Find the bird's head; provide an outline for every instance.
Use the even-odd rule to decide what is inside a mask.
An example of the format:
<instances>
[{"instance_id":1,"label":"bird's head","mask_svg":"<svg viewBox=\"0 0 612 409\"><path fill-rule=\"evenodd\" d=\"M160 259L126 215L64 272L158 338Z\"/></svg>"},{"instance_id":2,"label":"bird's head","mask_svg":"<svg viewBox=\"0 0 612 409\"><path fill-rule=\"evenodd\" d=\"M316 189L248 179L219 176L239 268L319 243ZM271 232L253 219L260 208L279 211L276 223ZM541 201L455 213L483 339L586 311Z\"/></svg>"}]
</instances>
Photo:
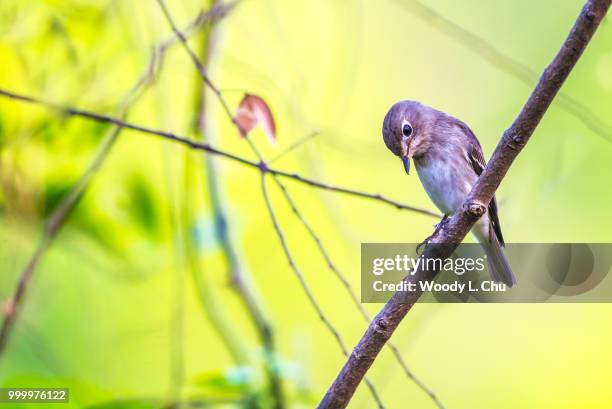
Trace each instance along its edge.
<instances>
[{"instance_id":1,"label":"bird's head","mask_svg":"<svg viewBox=\"0 0 612 409\"><path fill-rule=\"evenodd\" d=\"M431 129L432 125L435 121L437 111L418 102L409 101L401 101L393 105L385 116L382 129L384 141L389 150L395 155L401 158L406 173L409 173L410 167L410 159L417 158L427 152L431 143Z\"/></svg>"}]
</instances>

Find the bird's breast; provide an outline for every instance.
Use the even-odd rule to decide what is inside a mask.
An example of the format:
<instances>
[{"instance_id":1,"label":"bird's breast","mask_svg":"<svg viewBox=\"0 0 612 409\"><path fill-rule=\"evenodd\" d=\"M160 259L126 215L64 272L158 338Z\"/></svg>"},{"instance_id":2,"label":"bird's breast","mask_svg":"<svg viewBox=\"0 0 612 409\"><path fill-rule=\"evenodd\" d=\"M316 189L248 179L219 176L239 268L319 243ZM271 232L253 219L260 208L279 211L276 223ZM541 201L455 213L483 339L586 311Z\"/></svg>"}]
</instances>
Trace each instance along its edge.
<instances>
[{"instance_id":1,"label":"bird's breast","mask_svg":"<svg viewBox=\"0 0 612 409\"><path fill-rule=\"evenodd\" d=\"M444 214L449 215L453 214L463 203L476 180L477 176L469 166L467 162L455 157L451 158L439 158L435 160L419 161L415 159L415 166L420 180L429 196L434 203Z\"/></svg>"}]
</instances>

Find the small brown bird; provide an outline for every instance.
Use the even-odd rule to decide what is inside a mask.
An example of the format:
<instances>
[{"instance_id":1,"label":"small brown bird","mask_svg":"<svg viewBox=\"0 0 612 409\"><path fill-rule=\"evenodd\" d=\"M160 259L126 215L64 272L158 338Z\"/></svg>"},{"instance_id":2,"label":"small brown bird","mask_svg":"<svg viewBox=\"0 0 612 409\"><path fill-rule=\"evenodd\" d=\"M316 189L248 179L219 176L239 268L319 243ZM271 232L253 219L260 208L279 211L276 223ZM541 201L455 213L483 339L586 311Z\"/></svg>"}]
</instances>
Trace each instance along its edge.
<instances>
[{"instance_id":1,"label":"small brown bird","mask_svg":"<svg viewBox=\"0 0 612 409\"><path fill-rule=\"evenodd\" d=\"M402 160L405 171L409 174L411 158L413 160L420 180L431 199L445 216L442 222L459 210L486 165L481 147L475 135L467 125L458 119L415 101L401 101L392 106L385 117L382 130L385 144L391 152ZM494 196L487 211L472 228L472 232L484 249L489 263L492 279L497 282L502 282L511 287L517 282L503 251L504 242L499 221L496 201Z\"/></svg>"}]
</instances>

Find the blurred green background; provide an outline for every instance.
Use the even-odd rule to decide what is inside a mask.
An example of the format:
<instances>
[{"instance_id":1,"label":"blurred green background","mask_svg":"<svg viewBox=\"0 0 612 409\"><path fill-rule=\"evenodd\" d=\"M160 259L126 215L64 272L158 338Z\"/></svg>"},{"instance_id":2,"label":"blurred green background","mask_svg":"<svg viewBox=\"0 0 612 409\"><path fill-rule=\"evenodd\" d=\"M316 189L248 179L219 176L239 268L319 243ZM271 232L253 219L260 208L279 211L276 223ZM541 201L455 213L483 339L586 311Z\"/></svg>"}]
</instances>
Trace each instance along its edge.
<instances>
[{"instance_id":1,"label":"blurred green background","mask_svg":"<svg viewBox=\"0 0 612 409\"><path fill-rule=\"evenodd\" d=\"M0 358L0 387L70 387L71 403L59 407L143 408L196 400L211 407L271 407L265 367L270 361L281 378L287 407L314 407L345 361L341 351L313 309L287 262L264 205L258 171L220 158L213 177L218 183L233 245L273 329L277 352L268 359L244 305L231 285L208 194L209 182L202 154L154 137L124 130L36 272L8 348ZM234 110L245 91L262 96L272 108L278 127L278 143L273 147L260 129L249 136L268 159L315 130L321 133L275 163L276 167L326 182L384 195L417 206L433 208L415 174L408 178L382 142L381 123L388 108L399 99L416 99L463 119L479 137L488 158L503 130L512 122L533 87L507 72L508 63L488 60L488 51L477 42L461 43L459 34L441 31L439 18L421 13L412 0L314 0L243 0L215 28L209 71ZM450 408L607 408L612 400L608 379L612 363L611 305L422 305L415 307L393 337L412 370ZM0 5L0 87L99 112L120 115L120 103L144 70L154 45L172 34L155 0L1 0ZM606 20L562 90L581 103L606 124L598 133L555 102L497 192L504 234L509 242L611 242L612 220L609 213L612 196L612 26ZM2 98L0 102L0 300L8 299L40 236L45 220L85 170L113 127L66 116ZM435 0L426 4L447 19L488 40L502 52L540 73L557 51L582 6L582 0L451 1ZM338 265L358 291L360 242L421 242L437 220L379 203L320 190L287 180L286 186ZM193 128L202 84L184 49L170 46L155 82L142 94L128 115L129 121L198 138ZM267 186L294 257L324 312L351 348L366 329L365 322L271 179ZM435 403L406 376L387 349L369 372L387 407L433 408ZM209 142L251 160L255 158L214 99L207 95ZM181 28L210 4L200 0L168 0L170 10ZM351 402L350 408L376 407L364 384ZM190 45L201 55L211 33L208 28L190 38ZM382 306L366 305L372 315Z\"/></svg>"}]
</instances>

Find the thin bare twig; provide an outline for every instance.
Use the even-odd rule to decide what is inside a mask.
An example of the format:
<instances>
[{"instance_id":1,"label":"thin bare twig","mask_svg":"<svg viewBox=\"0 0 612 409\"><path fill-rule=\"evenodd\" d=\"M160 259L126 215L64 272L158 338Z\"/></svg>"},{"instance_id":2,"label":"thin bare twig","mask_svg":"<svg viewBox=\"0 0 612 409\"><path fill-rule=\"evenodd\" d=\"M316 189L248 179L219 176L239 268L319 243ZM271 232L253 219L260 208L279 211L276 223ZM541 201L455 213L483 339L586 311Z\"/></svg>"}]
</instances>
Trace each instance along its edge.
<instances>
[{"instance_id":1,"label":"thin bare twig","mask_svg":"<svg viewBox=\"0 0 612 409\"><path fill-rule=\"evenodd\" d=\"M261 178L262 192L268 213L280 242L284 253L290 268L298 280L311 305L312 305L321 321L336 340L343 354L348 357L349 356L347 348L341 336L336 328L326 316L318 303L303 274L296 264L290 250L283 231L279 224L266 187L265 172L262 172ZM379 408L381 409L385 408L377 391L371 381L365 378L365 381L373 396Z\"/></svg>"},{"instance_id":2,"label":"thin bare twig","mask_svg":"<svg viewBox=\"0 0 612 409\"><path fill-rule=\"evenodd\" d=\"M184 48L197 68L201 76L205 83L217 97L227 115L230 117L235 126L242 130L241 126L235 119L227 102L223 96L221 90L213 83L208 75L207 70L198 58L195 52L188 45L186 36L176 25L166 5L164 0L157 0L158 3L163 13L165 18L178 39L179 39Z\"/></svg>"},{"instance_id":3,"label":"thin bare twig","mask_svg":"<svg viewBox=\"0 0 612 409\"><path fill-rule=\"evenodd\" d=\"M303 290L320 319L332 335L336 340L343 354L348 357L348 351L344 342L339 332L331 322L324 314L313 293L295 262L291 253L283 231L278 221L267 191L265 178L267 171L266 166L262 170L261 180L262 182L262 194L276 234L281 244L291 270L292 270L298 279ZM380 409L384 409L385 407L373 382L366 377L365 381L375 401ZM250 138L245 138L251 148L262 164L266 163L262 155ZM279 179L278 175L272 174L273 179L282 191L286 192L286 188Z\"/></svg>"},{"instance_id":4,"label":"thin bare twig","mask_svg":"<svg viewBox=\"0 0 612 409\"><path fill-rule=\"evenodd\" d=\"M485 38L480 36L438 13L432 8L417 0L396 0L396 2L417 17L421 19L454 41L475 52L476 55L495 67L511 75L530 87L537 83L539 77L538 73L525 64L500 50ZM569 95L560 92L557 97L558 106L582 122L586 127L606 140L612 140L612 127L595 114L590 108Z\"/></svg>"},{"instance_id":5,"label":"thin bare twig","mask_svg":"<svg viewBox=\"0 0 612 409\"><path fill-rule=\"evenodd\" d=\"M214 147L207 143L200 143L193 141L186 137L177 135L171 132L154 129L122 120L111 116L90 111L64 106L33 97L8 91L0 88L0 95L9 98L33 104L41 105L69 116L77 116L103 123L110 123L124 128L167 139L185 145L194 150L199 150L231 160L253 168L260 169L267 165L253 161ZM379 194L365 192L325 183L304 177L296 173L292 173L272 168L266 168L267 172L290 179L321 189L376 201L390 205L400 210L406 210L434 217L442 217L439 213L426 209L403 204Z\"/></svg>"},{"instance_id":6,"label":"thin bare twig","mask_svg":"<svg viewBox=\"0 0 612 409\"><path fill-rule=\"evenodd\" d=\"M307 142L320 135L320 131L314 131L304 137L300 139L278 154L269 160L268 160L267 164L271 164L275 162L293 151L301 146Z\"/></svg>"},{"instance_id":7,"label":"thin bare twig","mask_svg":"<svg viewBox=\"0 0 612 409\"><path fill-rule=\"evenodd\" d=\"M337 330L325 316L314 295L307 284L303 275L295 263L290 251L289 247L279 223L267 192L265 180L266 168L262 169L262 192L276 233L282 246L290 267L298 279L307 297L313 306L319 317L324 324L337 341L344 355L348 357L348 352L345 344ZM310 227L306 222L290 197L286 188L277 175L271 174L274 180L284 194L289 204L304 225L311 231ZM384 405L376 388L372 381L365 377L365 381L371 393L379 408L384 409ZM263 157L252 140L247 137L246 140L252 150L256 155L261 163L266 163Z\"/></svg>"},{"instance_id":8,"label":"thin bare twig","mask_svg":"<svg viewBox=\"0 0 612 409\"><path fill-rule=\"evenodd\" d=\"M352 302L359 311L366 323L371 324L371 317L360 300L345 274L337 267L323 243L321 239L311 225L306 219L300 210L284 185L277 180L277 184L281 190L286 200L293 212L307 231L309 235L315 243L319 251L326 263L328 267L342 284L349 295ZM387 344L406 376L411 380L424 392L429 396L440 409L444 409L444 406L436 394L421 380L411 371L404 359L398 347L390 341Z\"/></svg>"},{"instance_id":9,"label":"thin bare twig","mask_svg":"<svg viewBox=\"0 0 612 409\"><path fill-rule=\"evenodd\" d=\"M474 224L486 211L487 206L511 165L528 141L553 101L559 90L587 46L610 6L611 0L588 0L579 15L571 31L554 59L544 71L538 83L512 125L504 132L488 164L462 206L462 210L457 212L439 229L435 232L431 244L427 246L423 255L425 266L430 259L445 259L449 257ZM385 344L403 319L418 300L420 293L405 293L397 292L377 315L328 390L318 407L328 409L340 409L346 407L359 384ZM415 283L434 279L437 271L420 269L413 275L409 275L405 280Z\"/></svg>"}]
</instances>

